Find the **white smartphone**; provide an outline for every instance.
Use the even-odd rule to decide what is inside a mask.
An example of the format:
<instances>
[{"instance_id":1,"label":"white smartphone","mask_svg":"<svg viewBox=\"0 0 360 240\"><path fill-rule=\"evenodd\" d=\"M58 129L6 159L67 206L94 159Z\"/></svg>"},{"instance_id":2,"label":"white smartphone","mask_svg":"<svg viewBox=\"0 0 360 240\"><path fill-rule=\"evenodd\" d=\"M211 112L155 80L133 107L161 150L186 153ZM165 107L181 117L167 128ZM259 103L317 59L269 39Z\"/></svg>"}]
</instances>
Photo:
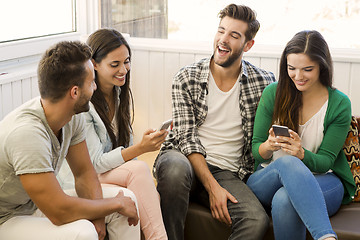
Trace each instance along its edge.
<instances>
[{"instance_id":1,"label":"white smartphone","mask_svg":"<svg viewBox=\"0 0 360 240\"><path fill-rule=\"evenodd\" d=\"M170 119L165 121L160 125L159 130L160 131L165 129L165 130L169 128L172 123L172 122L174 120Z\"/></svg>"},{"instance_id":2,"label":"white smartphone","mask_svg":"<svg viewBox=\"0 0 360 240\"><path fill-rule=\"evenodd\" d=\"M272 126L275 136L281 136L290 137L290 135L288 127L284 126L276 125L272 125Z\"/></svg>"}]
</instances>

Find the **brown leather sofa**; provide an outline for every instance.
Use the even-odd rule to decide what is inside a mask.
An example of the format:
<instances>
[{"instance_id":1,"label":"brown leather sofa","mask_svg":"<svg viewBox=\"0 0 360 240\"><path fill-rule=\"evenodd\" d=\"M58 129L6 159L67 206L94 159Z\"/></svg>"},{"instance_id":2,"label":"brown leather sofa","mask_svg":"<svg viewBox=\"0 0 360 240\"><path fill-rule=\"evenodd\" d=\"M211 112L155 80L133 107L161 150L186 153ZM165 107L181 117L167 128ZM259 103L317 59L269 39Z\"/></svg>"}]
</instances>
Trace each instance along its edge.
<instances>
[{"instance_id":1,"label":"brown leather sofa","mask_svg":"<svg viewBox=\"0 0 360 240\"><path fill-rule=\"evenodd\" d=\"M211 240L227 240L230 234L230 228L226 225L214 219L211 214L210 210L196 203L190 203L185 225L185 240L198 240L202 239ZM337 233L339 240L360 240L360 202L353 202L347 205L342 205L339 211L335 215L330 218L334 231ZM266 240L272 240L274 239L272 227L271 225L264 238ZM357 117L358 123L358 129L360 129L360 117ZM307 239L313 239L308 232Z\"/></svg>"},{"instance_id":2,"label":"brown leather sofa","mask_svg":"<svg viewBox=\"0 0 360 240\"><path fill-rule=\"evenodd\" d=\"M210 240L227 240L230 234L230 228L226 225L214 219L208 209L196 203L190 203L185 226L185 240L199 240L203 239ZM342 206L338 212L332 217L330 219L334 230L337 234L339 240L360 240L360 203L350 203L352 204ZM265 235L264 240L274 240L272 228L271 226ZM307 233L307 239L312 239L312 237Z\"/></svg>"}]
</instances>

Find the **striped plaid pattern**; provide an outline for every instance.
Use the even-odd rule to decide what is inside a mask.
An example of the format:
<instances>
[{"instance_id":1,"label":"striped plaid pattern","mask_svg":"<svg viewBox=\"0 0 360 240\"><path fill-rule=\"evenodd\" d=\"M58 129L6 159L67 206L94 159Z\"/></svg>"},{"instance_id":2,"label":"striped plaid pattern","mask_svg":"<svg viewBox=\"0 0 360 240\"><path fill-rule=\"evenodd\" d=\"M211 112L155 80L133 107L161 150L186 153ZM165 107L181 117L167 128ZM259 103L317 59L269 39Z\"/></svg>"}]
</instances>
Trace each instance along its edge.
<instances>
[{"instance_id":1,"label":"striped plaid pattern","mask_svg":"<svg viewBox=\"0 0 360 240\"><path fill-rule=\"evenodd\" d=\"M206 96L208 91L208 82L210 71L210 62L211 58L207 58L183 68L175 75L172 87L172 114L174 122L173 127L162 147L161 151L169 149L177 149L186 156L192 153L199 153L206 156L206 151L199 140L198 127L202 125L206 118L208 109L206 100ZM240 179L253 172L254 162L251 150L251 144L255 114L262 92L267 85L276 80L273 73L262 70L243 60L242 65L240 83L240 95L239 99L244 135L244 140L245 144L243 153L239 158L240 166L238 173Z\"/></svg>"}]
</instances>

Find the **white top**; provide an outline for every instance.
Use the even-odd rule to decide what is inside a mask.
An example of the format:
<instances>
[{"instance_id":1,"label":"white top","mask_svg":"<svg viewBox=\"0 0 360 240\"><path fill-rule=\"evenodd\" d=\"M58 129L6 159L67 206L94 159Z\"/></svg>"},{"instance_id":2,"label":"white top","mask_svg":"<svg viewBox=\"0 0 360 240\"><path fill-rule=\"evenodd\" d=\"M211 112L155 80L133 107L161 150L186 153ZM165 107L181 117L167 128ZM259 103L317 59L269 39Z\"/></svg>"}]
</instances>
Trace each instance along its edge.
<instances>
[{"instance_id":1,"label":"white top","mask_svg":"<svg viewBox=\"0 0 360 240\"><path fill-rule=\"evenodd\" d=\"M301 140L302 147L316 154L321 144L324 136L323 130L324 132L324 121L327 109L328 103L328 99L318 112L311 117L305 124L299 126L298 133ZM283 156L289 155L282 150L279 150L273 153L273 161ZM269 164L267 163L263 163L262 166L265 167Z\"/></svg>"},{"instance_id":2,"label":"white top","mask_svg":"<svg viewBox=\"0 0 360 240\"><path fill-rule=\"evenodd\" d=\"M316 153L318 150L322 142L324 136L323 131L324 133L324 121L328 104L328 100L327 100L318 112L304 124L303 125L299 125L299 135L302 141L302 147L314 153Z\"/></svg>"},{"instance_id":3,"label":"white top","mask_svg":"<svg viewBox=\"0 0 360 240\"><path fill-rule=\"evenodd\" d=\"M220 168L236 172L239 168L239 160L244 144L244 137L241 125L242 124L239 105L240 84L239 79L228 92L221 91L217 86L213 78L212 74L210 74L209 81L209 89L207 97L207 101L208 111L207 116L203 124L198 128L200 140L206 151L206 161L210 164Z\"/></svg>"},{"instance_id":4,"label":"white top","mask_svg":"<svg viewBox=\"0 0 360 240\"><path fill-rule=\"evenodd\" d=\"M102 121L93 104L89 102L90 107L89 111L81 114L84 115L86 122L85 128L86 138L86 142L91 160L97 173L100 174L108 171L121 165L125 162L122 156L121 152L124 148L124 146L120 146L114 149L109 135L103 121ZM63 189L70 189L74 188L74 178L70 168L66 161L65 161L62 166L59 173L58 178L60 184ZM130 133L130 139L129 146L133 145L133 137ZM117 111L120 100L116 101L116 111ZM117 93L119 97L120 87L116 87ZM117 112L115 112L115 116L117 116Z\"/></svg>"},{"instance_id":5,"label":"white top","mask_svg":"<svg viewBox=\"0 0 360 240\"><path fill-rule=\"evenodd\" d=\"M119 102L118 98L115 98L115 108L114 115L112 120L111 125L114 131L116 139L117 139L119 135L119 131L117 122L118 118L118 110Z\"/></svg>"}]
</instances>

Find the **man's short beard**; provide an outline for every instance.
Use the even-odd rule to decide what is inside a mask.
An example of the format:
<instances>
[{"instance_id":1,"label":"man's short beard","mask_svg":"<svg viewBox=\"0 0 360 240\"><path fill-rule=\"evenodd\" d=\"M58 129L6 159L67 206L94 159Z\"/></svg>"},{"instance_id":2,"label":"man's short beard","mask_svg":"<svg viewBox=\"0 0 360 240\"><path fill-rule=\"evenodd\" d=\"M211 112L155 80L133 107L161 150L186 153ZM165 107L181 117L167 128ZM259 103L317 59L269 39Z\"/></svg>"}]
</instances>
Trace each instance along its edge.
<instances>
[{"instance_id":1,"label":"man's short beard","mask_svg":"<svg viewBox=\"0 0 360 240\"><path fill-rule=\"evenodd\" d=\"M84 101L83 103L79 103L75 104L74 109L75 114L79 114L80 113L89 111L90 107L89 102L89 100L86 100L84 104ZM85 98L81 98L79 102L82 100L85 100Z\"/></svg>"},{"instance_id":2,"label":"man's short beard","mask_svg":"<svg viewBox=\"0 0 360 240\"><path fill-rule=\"evenodd\" d=\"M225 68L230 67L234 62L240 58L243 52L243 51L245 44L244 44L240 50L241 51L235 52L226 60L226 61L222 63L217 63L215 60L214 62L218 65ZM218 50L216 49L215 48L214 54L215 56L215 52Z\"/></svg>"},{"instance_id":3,"label":"man's short beard","mask_svg":"<svg viewBox=\"0 0 360 240\"><path fill-rule=\"evenodd\" d=\"M88 112L90 108L89 104L85 105L84 105L80 107L78 107L74 109L76 115L77 114L84 112Z\"/></svg>"},{"instance_id":4,"label":"man's short beard","mask_svg":"<svg viewBox=\"0 0 360 240\"><path fill-rule=\"evenodd\" d=\"M229 57L225 62L221 63L214 62L218 65L225 68L229 67L240 57L242 52L238 55L235 55L235 54Z\"/></svg>"}]
</instances>

